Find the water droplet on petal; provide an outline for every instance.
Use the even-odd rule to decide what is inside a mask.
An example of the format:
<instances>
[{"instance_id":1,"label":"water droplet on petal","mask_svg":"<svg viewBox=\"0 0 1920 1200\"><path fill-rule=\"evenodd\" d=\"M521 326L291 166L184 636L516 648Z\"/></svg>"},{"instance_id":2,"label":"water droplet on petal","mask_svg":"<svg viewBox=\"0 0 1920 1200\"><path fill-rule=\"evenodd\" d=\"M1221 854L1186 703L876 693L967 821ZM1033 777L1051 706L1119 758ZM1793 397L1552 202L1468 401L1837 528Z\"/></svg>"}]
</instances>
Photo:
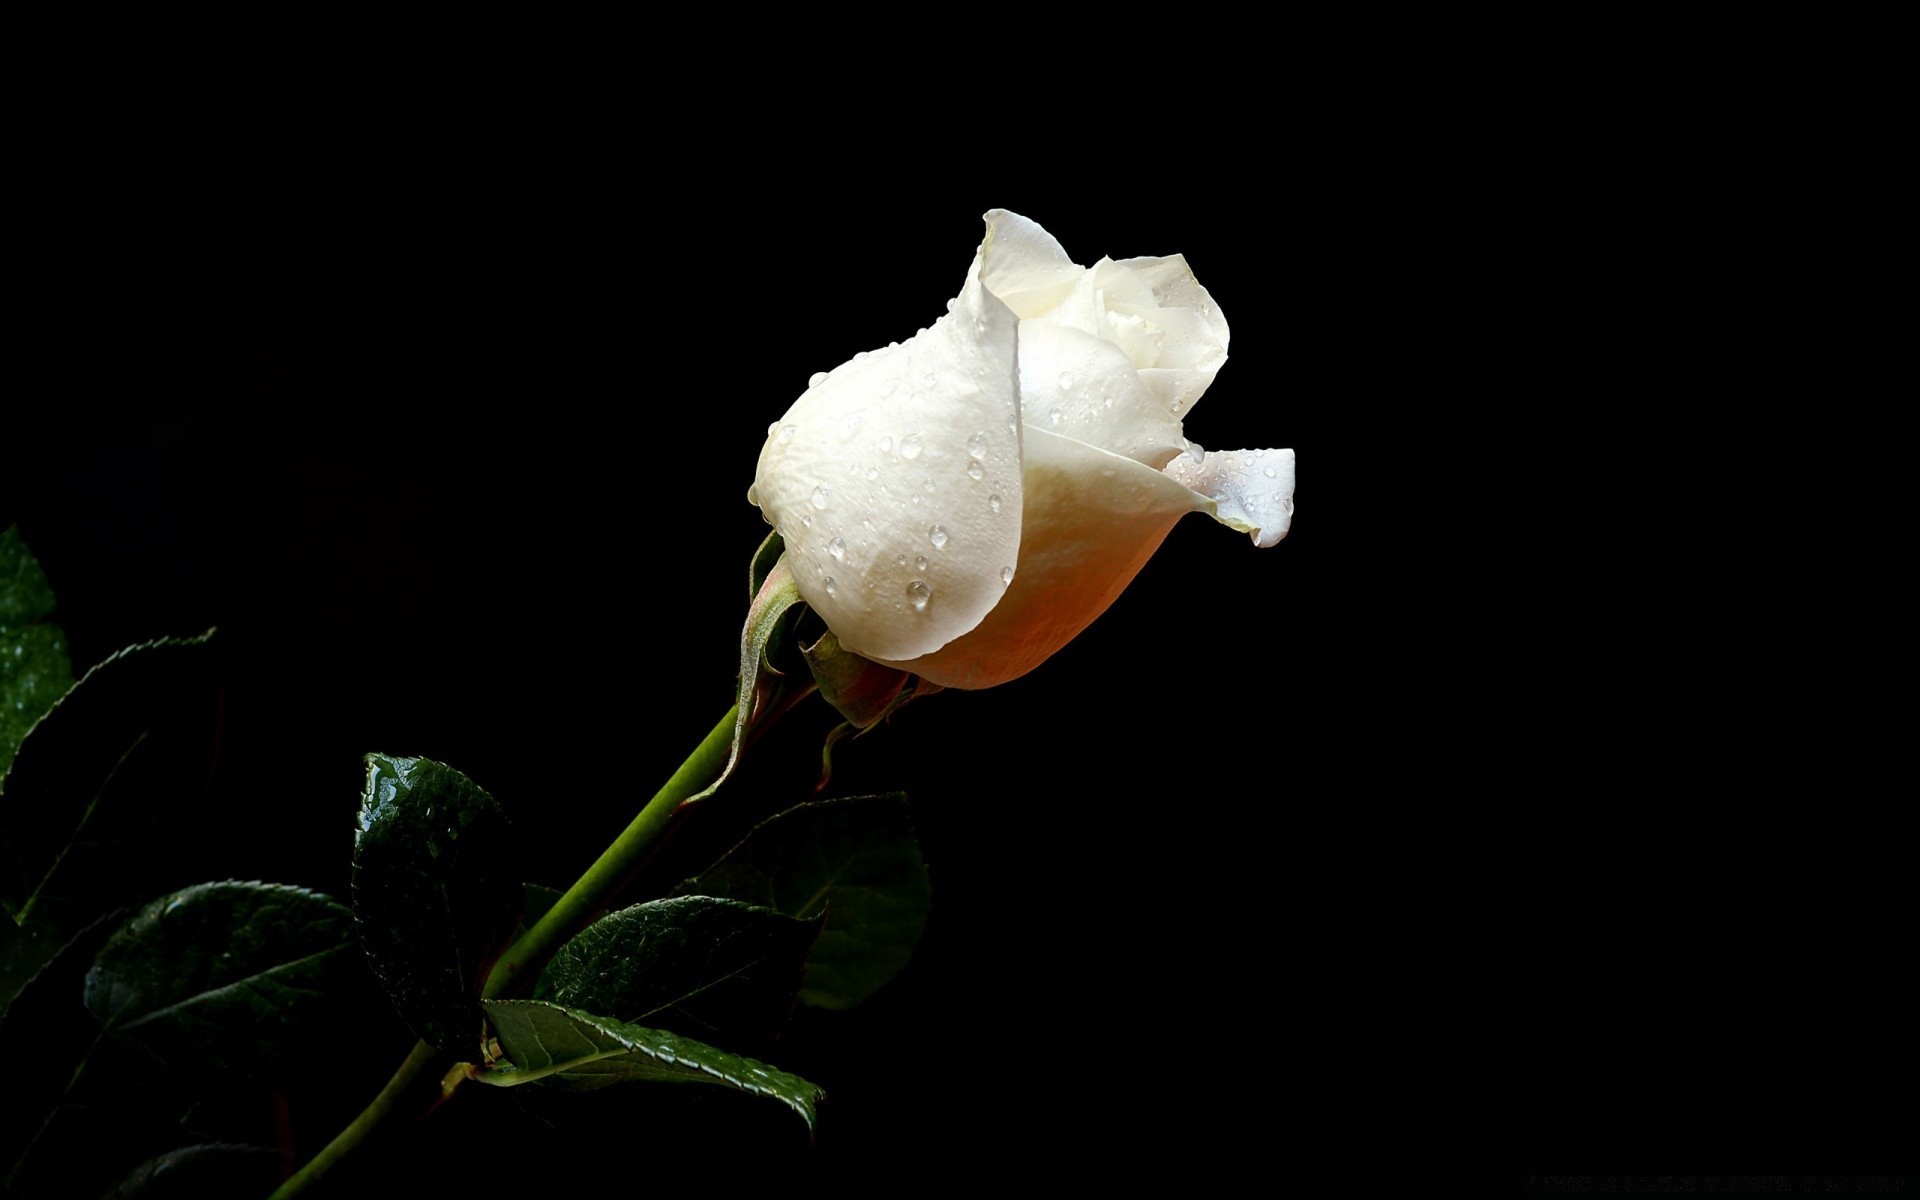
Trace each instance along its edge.
<instances>
[{"instance_id":1,"label":"water droplet on petal","mask_svg":"<svg viewBox=\"0 0 1920 1200\"><path fill-rule=\"evenodd\" d=\"M1049 418L1051 423L1056 425L1060 423L1062 416L1060 408L1052 408L1049 413Z\"/></svg>"},{"instance_id":2,"label":"water droplet on petal","mask_svg":"<svg viewBox=\"0 0 1920 1200\"><path fill-rule=\"evenodd\" d=\"M949 298L945 304L946 311L950 313L954 311L957 305L957 298Z\"/></svg>"},{"instance_id":3,"label":"water droplet on petal","mask_svg":"<svg viewBox=\"0 0 1920 1200\"><path fill-rule=\"evenodd\" d=\"M750 484L747 490L747 500L749 504L759 508L759 500L757 494L757 489L755 484Z\"/></svg>"},{"instance_id":4,"label":"water droplet on petal","mask_svg":"<svg viewBox=\"0 0 1920 1200\"><path fill-rule=\"evenodd\" d=\"M796 433L796 427L790 424L780 426L776 440L780 444L785 444L790 442Z\"/></svg>"},{"instance_id":5,"label":"water droplet on petal","mask_svg":"<svg viewBox=\"0 0 1920 1200\"><path fill-rule=\"evenodd\" d=\"M900 441L900 454L902 458L909 460L917 458L922 450L921 440L918 434L910 434Z\"/></svg>"},{"instance_id":6,"label":"water droplet on petal","mask_svg":"<svg viewBox=\"0 0 1920 1200\"><path fill-rule=\"evenodd\" d=\"M830 598L836 594L837 590L837 584L833 577L829 576L825 578L824 585L826 595Z\"/></svg>"},{"instance_id":7,"label":"water droplet on petal","mask_svg":"<svg viewBox=\"0 0 1920 1200\"><path fill-rule=\"evenodd\" d=\"M929 528L929 539L936 549L943 549L949 540L949 536L943 525L935 524Z\"/></svg>"},{"instance_id":8,"label":"water droplet on petal","mask_svg":"<svg viewBox=\"0 0 1920 1200\"><path fill-rule=\"evenodd\" d=\"M894 439L890 436L883 436L879 443L879 450L883 453L891 453L894 446Z\"/></svg>"},{"instance_id":9,"label":"water droplet on petal","mask_svg":"<svg viewBox=\"0 0 1920 1200\"><path fill-rule=\"evenodd\" d=\"M980 463L976 461L969 464L967 469L967 473L970 478L977 481L984 477L984 470Z\"/></svg>"},{"instance_id":10,"label":"water droplet on petal","mask_svg":"<svg viewBox=\"0 0 1920 1200\"><path fill-rule=\"evenodd\" d=\"M924 571L928 568L929 561L924 555L915 557L915 565L917 570Z\"/></svg>"},{"instance_id":11,"label":"water droplet on petal","mask_svg":"<svg viewBox=\"0 0 1920 1200\"><path fill-rule=\"evenodd\" d=\"M828 375L826 372L815 372L809 377L808 384L809 389L815 388L827 379Z\"/></svg>"},{"instance_id":12,"label":"water droplet on petal","mask_svg":"<svg viewBox=\"0 0 1920 1200\"><path fill-rule=\"evenodd\" d=\"M1001 577L1003 585L1010 585L1012 579L1014 574L1014 569L1010 566L1002 568Z\"/></svg>"},{"instance_id":13,"label":"water droplet on petal","mask_svg":"<svg viewBox=\"0 0 1920 1200\"><path fill-rule=\"evenodd\" d=\"M811 515L803 515L802 520L803 527L810 528L813 522Z\"/></svg>"},{"instance_id":14,"label":"water droplet on petal","mask_svg":"<svg viewBox=\"0 0 1920 1200\"><path fill-rule=\"evenodd\" d=\"M1001 509L1002 503L1000 496L996 494L989 497L989 506L992 512L998 513Z\"/></svg>"},{"instance_id":15,"label":"water droplet on petal","mask_svg":"<svg viewBox=\"0 0 1920 1200\"><path fill-rule=\"evenodd\" d=\"M905 554L897 554L894 558L894 562L895 566L904 567L907 561Z\"/></svg>"},{"instance_id":16,"label":"water droplet on petal","mask_svg":"<svg viewBox=\"0 0 1920 1200\"><path fill-rule=\"evenodd\" d=\"M1263 470L1264 477L1271 479L1277 477L1277 472L1275 468L1271 466L1267 466Z\"/></svg>"},{"instance_id":17,"label":"water droplet on petal","mask_svg":"<svg viewBox=\"0 0 1920 1200\"><path fill-rule=\"evenodd\" d=\"M811 502L814 508L823 509L827 506L830 498L831 490L823 484L816 487L811 496Z\"/></svg>"},{"instance_id":18,"label":"water droplet on petal","mask_svg":"<svg viewBox=\"0 0 1920 1200\"><path fill-rule=\"evenodd\" d=\"M1074 382L1074 376L1069 372L1062 372L1058 378L1058 385L1061 391L1068 391L1072 389Z\"/></svg>"},{"instance_id":19,"label":"water droplet on petal","mask_svg":"<svg viewBox=\"0 0 1920 1200\"><path fill-rule=\"evenodd\" d=\"M879 473L877 467L869 466L866 470L865 477L869 482L877 479Z\"/></svg>"},{"instance_id":20,"label":"water droplet on petal","mask_svg":"<svg viewBox=\"0 0 1920 1200\"><path fill-rule=\"evenodd\" d=\"M914 580L907 585L906 592L910 604L916 612L924 612L930 602L931 590L925 582L918 580Z\"/></svg>"},{"instance_id":21,"label":"water droplet on petal","mask_svg":"<svg viewBox=\"0 0 1920 1200\"><path fill-rule=\"evenodd\" d=\"M934 389L937 383L936 374L929 372L923 375L921 381L922 387L930 391Z\"/></svg>"},{"instance_id":22,"label":"water droplet on petal","mask_svg":"<svg viewBox=\"0 0 1920 1200\"><path fill-rule=\"evenodd\" d=\"M828 551L836 562L843 561L846 549L844 539L840 537L835 537L828 543Z\"/></svg>"},{"instance_id":23,"label":"water droplet on petal","mask_svg":"<svg viewBox=\"0 0 1920 1200\"><path fill-rule=\"evenodd\" d=\"M976 460L985 458L987 451L987 440L984 432L978 432L970 437L966 444L966 450L969 457Z\"/></svg>"}]
</instances>

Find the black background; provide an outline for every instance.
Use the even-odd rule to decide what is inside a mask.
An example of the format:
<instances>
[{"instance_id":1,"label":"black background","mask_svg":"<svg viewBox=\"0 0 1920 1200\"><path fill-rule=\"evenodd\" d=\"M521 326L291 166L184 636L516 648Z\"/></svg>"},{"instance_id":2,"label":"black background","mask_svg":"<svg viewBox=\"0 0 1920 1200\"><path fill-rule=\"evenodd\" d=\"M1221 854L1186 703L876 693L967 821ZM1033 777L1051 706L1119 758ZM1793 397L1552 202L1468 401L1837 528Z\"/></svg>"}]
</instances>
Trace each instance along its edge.
<instances>
[{"instance_id":1,"label":"black background","mask_svg":"<svg viewBox=\"0 0 1920 1200\"><path fill-rule=\"evenodd\" d=\"M747 167L698 179L576 146L462 147L429 140L406 150L288 157L235 145L224 160L110 162L51 186L23 379L10 404L3 502L50 575L78 665L137 640L218 626L226 689L219 763L183 873L294 882L344 898L363 751L424 755L454 764L499 797L522 831L527 879L565 886L727 707L744 604L744 567L766 528L744 498L765 429L819 371L931 322L961 283L987 208L1005 205L1045 223L1077 259L1183 252L1233 324L1233 358L1186 428L1208 447L1295 447L1308 477L1296 532L1270 551L1200 516L1183 521L1131 589L1088 632L1033 675L990 692L942 694L839 753L836 791L909 790L936 889L933 921L909 970L859 1011L801 1012L775 1062L820 1082L831 1096L813 1149L789 1113L715 1092L528 1113L517 1094L467 1092L423 1126L379 1143L338 1176L344 1191L380 1172L405 1182L474 1170L534 1176L564 1157L577 1169L796 1170L833 1180L1004 1174L1017 1160L1178 1168L1206 1145L1258 1162L1278 1153L1282 1096L1315 1032L1294 1015L1305 979L1327 979L1328 921L1361 882L1304 900L1298 880L1351 853L1306 834L1316 819L1296 773L1302 746L1363 717L1327 688L1366 622L1323 623L1331 567L1314 565L1316 452L1340 394L1326 370L1354 340L1333 304L1303 309L1288 283L1303 255L1257 193L939 181L904 160L837 182ZM302 1159L378 1087L411 1039L378 1007L319 1056L330 1085L289 1116ZM808 797L830 715L816 700L766 739L734 785L736 820ZM1257 1100L1225 1099L1224 1083L1250 1077Z\"/></svg>"},{"instance_id":2,"label":"black background","mask_svg":"<svg viewBox=\"0 0 1920 1200\"><path fill-rule=\"evenodd\" d=\"M743 498L765 430L816 372L930 322L958 287L990 206L1043 222L1077 259L1183 252L1233 325L1232 358L1186 428L1207 447L1292 446L1307 478L1293 533L1273 550L1190 516L1105 617L1037 672L992 692L939 695L839 755L838 789L911 791L935 888L935 913L913 965L860 1011L800 1014L775 1060L829 1090L815 1147L782 1110L710 1091L552 1111L478 1088L342 1169L341 1187L466 1177L801 1174L873 1188L1046 1175L1104 1184L1164 1172L1200 1185L1346 1163L1348 1190L1407 1146L1494 1141L1579 1169L1878 1170L1909 1139L1914 1035L1900 978L1911 947L1910 855L1887 832L1881 786L1830 773L1823 740L1757 736L1771 635L1679 595L1696 541L1665 543L1652 467L1669 414L1735 403L1687 353L1747 263L1744 198L1685 134L1622 112L1614 90L1535 114L1528 88L1430 111L1418 90L1304 100L1275 133L1203 139L1203 154L1034 133L1006 163L954 128L967 153L689 136L512 123L233 137L216 154L71 152L35 181L19 367L0 436L0 521L16 520L51 576L78 664L155 635L221 627L227 719L190 878L263 877L344 895L363 751L429 755L469 772L520 822L529 880L566 884L725 709L758 515ZM411 1038L382 1010L315 1056L330 1084L290 1117L303 1158L378 1087ZM816 706L781 725L728 789L743 811L805 798L829 715ZM1555 488L1619 502L1596 528L1562 515Z\"/></svg>"}]
</instances>

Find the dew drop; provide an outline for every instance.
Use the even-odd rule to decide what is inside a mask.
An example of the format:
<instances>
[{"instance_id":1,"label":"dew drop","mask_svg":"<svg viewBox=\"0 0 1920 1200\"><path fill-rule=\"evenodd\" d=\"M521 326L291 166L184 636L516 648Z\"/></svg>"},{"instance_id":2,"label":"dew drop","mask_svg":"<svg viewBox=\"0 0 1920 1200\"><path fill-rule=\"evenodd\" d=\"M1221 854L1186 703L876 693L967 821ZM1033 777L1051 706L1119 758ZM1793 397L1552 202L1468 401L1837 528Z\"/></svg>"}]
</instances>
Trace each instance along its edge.
<instances>
[{"instance_id":1,"label":"dew drop","mask_svg":"<svg viewBox=\"0 0 1920 1200\"><path fill-rule=\"evenodd\" d=\"M445 832L450 840L457 840L458 836L458 829L450 825Z\"/></svg>"},{"instance_id":2,"label":"dew drop","mask_svg":"<svg viewBox=\"0 0 1920 1200\"><path fill-rule=\"evenodd\" d=\"M865 477L869 482L877 479L879 473L877 467L870 466L866 468Z\"/></svg>"},{"instance_id":3,"label":"dew drop","mask_svg":"<svg viewBox=\"0 0 1920 1200\"><path fill-rule=\"evenodd\" d=\"M1058 385L1061 391L1068 391L1072 389L1074 382L1074 376L1069 372L1062 372L1058 378Z\"/></svg>"},{"instance_id":4,"label":"dew drop","mask_svg":"<svg viewBox=\"0 0 1920 1200\"><path fill-rule=\"evenodd\" d=\"M811 515L803 515L802 520L803 527L810 528L813 522Z\"/></svg>"},{"instance_id":5,"label":"dew drop","mask_svg":"<svg viewBox=\"0 0 1920 1200\"><path fill-rule=\"evenodd\" d=\"M747 500L749 504L759 508L759 501L755 484L750 484L747 490Z\"/></svg>"},{"instance_id":6,"label":"dew drop","mask_svg":"<svg viewBox=\"0 0 1920 1200\"><path fill-rule=\"evenodd\" d=\"M1277 472L1275 468L1271 466L1267 466L1263 470L1264 477L1271 479L1277 477Z\"/></svg>"},{"instance_id":7,"label":"dew drop","mask_svg":"<svg viewBox=\"0 0 1920 1200\"><path fill-rule=\"evenodd\" d=\"M776 440L780 444L786 444L790 442L796 433L796 428L792 423L780 426Z\"/></svg>"},{"instance_id":8,"label":"dew drop","mask_svg":"<svg viewBox=\"0 0 1920 1200\"><path fill-rule=\"evenodd\" d=\"M984 470L980 463L976 461L969 464L967 469L967 473L970 478L977 481L984 477Z\"/></svg>"},{"instance_id":9,"label":"dew drop","mask_svg":"<svg viewBox=\"0 0 1920 1200\"><path fill-rule=\"evenodd\" d=\"M923 388L930 391L936 387L937 381L936 374L929 372L922 376L921 383Z\"/></svg>"},{"instance_id":10,"label":"dew drop","mask_svg":"<svg viewBox=\"0 0 1920 1200\"><path fill-rule=\"evenodd\" d=\"M1061 422L1062 414L1060 408L1052 408L1049 413L1049 418L1051 423L1057 425Z\"/></svg>"},{"instance_id":11,"label":"dew drop","mask_svg":"<svg viewBox=\"0 0 1920 1200\"><path fill-rule=\"evenodd\" d=\"M894 564L899 567L905 567L907 560L905 554L897 554L894 558Z\"/></svg>"},{"instance_id":12,"label":"dew drop","mask_svg":"<svg viewBox=\"0 0 1920 1200\"><path fill-rule=\"evenodd\" d=\"M816 486L811 496L811 503L815 509L824 509L828 504L831 492L825 484Z\"/></svg>"},{"instance_id":13,"label":"dew drop","mask_svg":"<svg viewBox=\"0 0 1920 1200\"><path fill-rule=\"evenodd\" d=\"M984 432L978 432L969 438L966 444L966 450L969 457L976 460L984 459L987 452L987 440Z\"/></svg>"},{"instance_id":14,"label":"dew drop","mask_svg":"<svg viewBox=\"0 0 1920 1200\"><path fill-rule=\"evenodd\" d=\"M957 305L957 297L955 298L950 298L946 301L945 306L946 311L950 313L954 311Z\"/></svg>"},{"instance_id":15,"label":"dew drop","mask_svg":"<svg viewBox=\"0 0 1920 1200\"><path fill-rule=\"evenodd\" d=\"M828 552L837 563L844 560L846 549L844 539L840 537L834 537L828 544Z\"/></svg>"},{"instance_id":16,"label":"dew drop","mask_svg":"<svg viewBox=\"0 0 1920 1200\"><path fill-rule=\"evenodd\" d=\"M1290 516L1294 511L1294 502L1292 498L1287 498L1282 501L1281 507L1284 513Z\"/></svg>"},{"instance_id":17,"label":"dew drop","mask_svg":"<svg viewBox=\"0 0 1920 1200\"><path fill-rule=\"evenodd\" d=\"M929 539L936 549L943 549L949 540L949 536L943 525L935 524L929 528Z\"/></svg>"},{"instance_id":18,"label":"dew drop","mask_svg":"<svg viewBox=\"0 0 1920 1200\"><path fill-rule=\"evenodd\" d=\"M831 576L826 576L824 583L824 588L827 596L830 598L836 595L837 589L837 585L835 579Z\"/></svg>"},{"instance_id":19,"label":"dew drop","mask_svg":"<svg viewBox=\"0 0 1920 1200\"><path fill-rule=\"evenodd\" d=\"M998 513L1001 510L1002 502L999 495L995 494L989 497L989 506L992 512Z\"/></svg>"},{"instance_id":20,"label":"dew drop","mask_svg":"<svg viewBox=\"0 0 1920 1200\"><path fill-rule=\"evenodd\" d=\"M931 596L931 590L925 582L918 580L914 580L907 585L906 592L910 604L916 612L924 612L929 604Z\"/></svg>"},{"instance_id":21,"label":"dew drop","mask_svg":"<svg viewBox=\"0 0 1920 1200\"><path fill-rule=\"evenodd\" d=\"M438 859L440 852L440 847L437 843L430 840L426 845L431 859Z\"/></svg>"},{"instance_id":22,"label":"dew drop","mask_svg":"<svg viewBox=\"0 0 1920 1200\"><path fill-rule=\"evenodd\" d=\"M808 384L809 389L816 388L829 377L826 372L815 372L809 377Z\"/></svg>"},{"instance_id":23,"label":"dew drop","mask_svg":"<svg viewBox=\"0 0 1920 1200\"><path fill-rule=\"evenodd\" d=\"M770 422L766 430L767 436L772 436L776 431L780 423L776 421L774 422Z\"/></svg>"},{"instance_id":24,"label":"dew drop","mask_svg":"<svg viewBox=\"0 0 1920 1200\"><path fill-rule=\"evenodd\" d=\"M883 453L892 453L894 446L894 439L890 436L883 436L879 443L879 450Z\"/></svg>"},{"instance_id":25,"label":"dew drop","mask_svg":"<svg viewBox=\"0 0 1920 1200\"><path fill-rule=\"evenodd\" d=\"M910 460L917 458L921 454L922 447L920 438L918 434L911 434L900 440L900 453L902 458Z\"/></svg>"},{"instance_id":26,"label":"dew drop","mask_svg":"<svg viewBox=\"0 0 1920 1200\"><path fill-rule=\"evenodd\" d=\"M932 479L929 478L923 482L923 490L930 495L936 492L936 486Z\"/></svg>"},{"instance_id":27,"label":"dew drop","mask_svg":"<svg viewBox=\"0 0 1920 1200\"><path fill-rule=\"evenodd\" d=\"M1014 569L1010 566L1002 568L1000 576L1004 585L1010 585L1012 579L1014 574Z\"/></svg>"},{"instance_id":28,"label":"dew drop","mask_svg":"<svg viewBox=\"0 0 1920 1200\"><path fill-rule=\"evenodd\" d=\"M915 557L915 565L917 570L925 571L929 565L929 561L924 555Z\"/></svg>"}]
</instances>

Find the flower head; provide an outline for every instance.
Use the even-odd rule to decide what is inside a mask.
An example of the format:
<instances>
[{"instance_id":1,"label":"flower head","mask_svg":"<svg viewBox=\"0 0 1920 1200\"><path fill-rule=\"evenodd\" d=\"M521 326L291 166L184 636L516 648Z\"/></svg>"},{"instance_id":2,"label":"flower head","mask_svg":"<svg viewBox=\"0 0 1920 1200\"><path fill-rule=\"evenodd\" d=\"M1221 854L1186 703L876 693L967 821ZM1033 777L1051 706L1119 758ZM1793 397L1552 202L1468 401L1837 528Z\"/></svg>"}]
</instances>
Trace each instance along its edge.
<instances>
[{"instance_id":1,"label":"flower head","mask_svg":"<svg viewBox=\"0 0 1920 1200\"><path fill-rule=\"evenodd\" d=\"M1184 513L1202 510L1269 547L1286 535L1292 512L1294 457L1291 450L1207 452L1184 438L1181 425L1226 359L1229 333L1224 317L1180 256L1075 264L1045 229L1023 217L995 209L964 285L946 315L908 341L862 355L821 376L769 430L750 497L782 533L800 592L848 649L947 686L984 688L1025 674L1066 644L1118 596Z\"/></svg>"}]
</instances>

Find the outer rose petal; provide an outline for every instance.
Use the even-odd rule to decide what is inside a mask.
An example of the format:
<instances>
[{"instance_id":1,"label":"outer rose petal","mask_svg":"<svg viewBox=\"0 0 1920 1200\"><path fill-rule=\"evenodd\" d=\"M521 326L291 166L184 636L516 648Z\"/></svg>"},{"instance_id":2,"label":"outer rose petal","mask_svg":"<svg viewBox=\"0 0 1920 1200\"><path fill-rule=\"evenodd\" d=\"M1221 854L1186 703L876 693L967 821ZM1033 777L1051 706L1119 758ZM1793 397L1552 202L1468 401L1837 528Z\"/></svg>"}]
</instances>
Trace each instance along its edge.
<instances>
[{"instance_id":1,"label":"outer rose petal","mask_svg":"<svg viewBox=\"0 0 1920 1200\"><path fill-rule=\"evenodd\" d=\"M1211 508L1207 500L1163 474L1130 459L1030 426L1026 432L1026 494L1019 564L1003 599L972 632L926 656L889 663L941 685L976 690L1012 680L1039 666L1097 618L1127 586L1184 513Z\"/></svg>"},{"instance_id":2,"label":"outer rose petal","mask_svg":"<svg viewBox=\"0 0 1920 1200\"><path fill-rule=\"evenodd\" d=\"M1175 458L1163 469L1169 477L1211 500L1214 519L1249 534L1257 547L1270 547L1284 538L1290 528L1295 484L1295 455L1291 449L1208 451L1198 464L1185 454Z\"/></svg>"},{"instance_id":3,"label":"outer rose petal","mask_svg":"<svg viewBox=\"0 0 1920 1200\"><path fill-rule=\"evenodd\" d=\"M1015 374L1016 317L980 283L981 257L977 257L952 311L914 339L843 363L800 397L773 428L762 451L752 496L781 533L799 591L849 650L880 660L911 658L936 649L974 628L1007 591L1000 574L1019 560L1024 512L1019 399ZM981 253L995 241L991 228Z\"/></svg>"}]
</instances>

